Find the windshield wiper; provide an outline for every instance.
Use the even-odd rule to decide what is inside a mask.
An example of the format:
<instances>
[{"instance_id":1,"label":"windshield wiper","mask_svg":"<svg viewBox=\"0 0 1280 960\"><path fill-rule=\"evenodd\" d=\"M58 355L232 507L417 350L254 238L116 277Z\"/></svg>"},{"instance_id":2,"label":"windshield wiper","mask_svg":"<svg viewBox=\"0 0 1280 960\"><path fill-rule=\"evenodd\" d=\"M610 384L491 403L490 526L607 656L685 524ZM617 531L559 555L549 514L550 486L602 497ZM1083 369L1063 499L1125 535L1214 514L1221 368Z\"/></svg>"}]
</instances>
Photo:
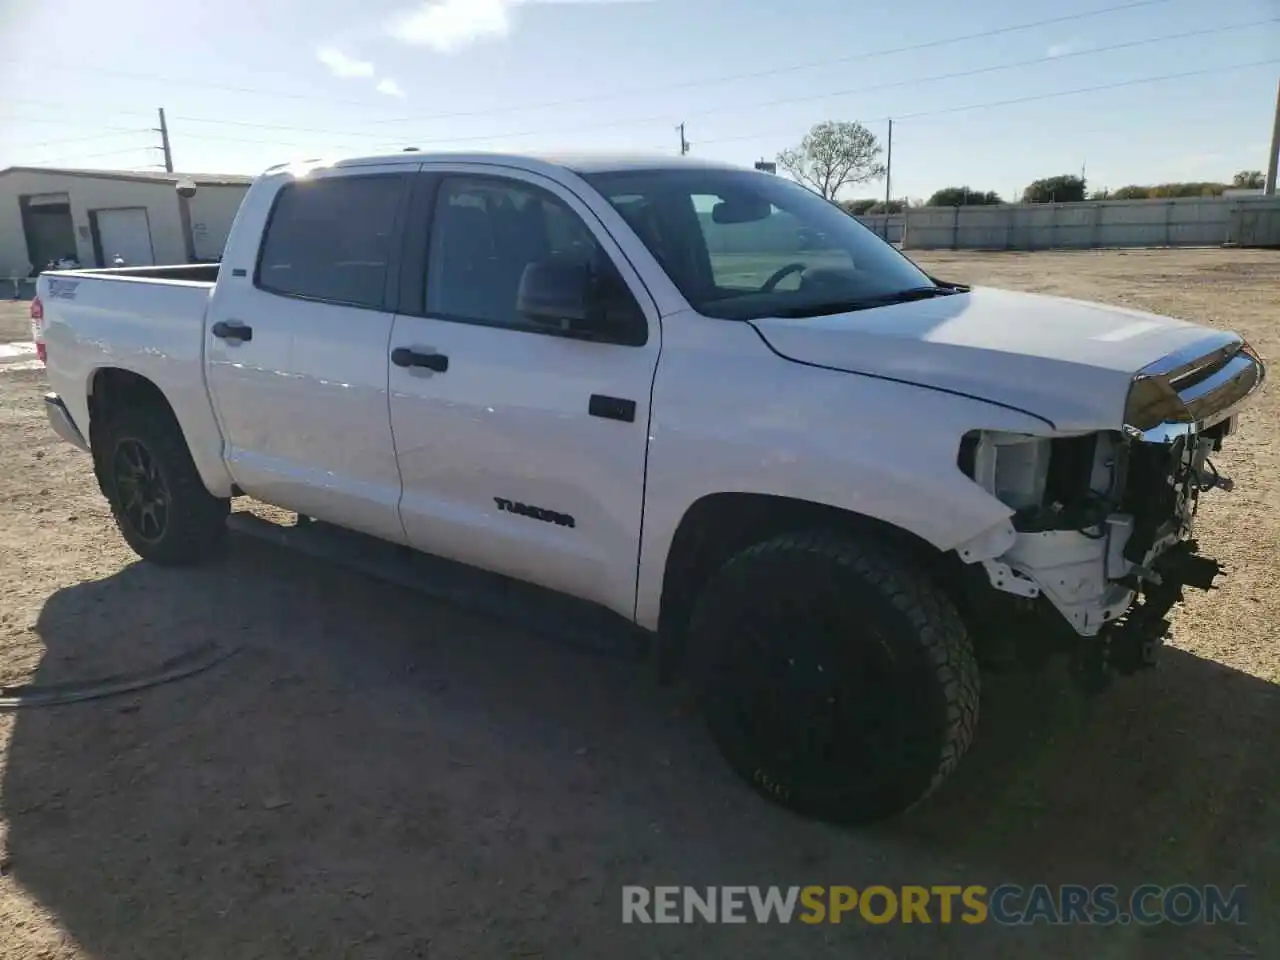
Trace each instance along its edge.
<instances>
[{"instance_id":1,"label":"windshield wiper","mask_svg":"<svg viewBox=\"0 0 1280 960\"><path fill-rule=\"evenodd\" d=\"M942 296L947 296L966 291L968 287L956 287L931 285L911 288L875 296L836 301L832 301L778 310L775 315L781 318L801 318L827 315L934 298Z\"/></svg>"}]
</instances>

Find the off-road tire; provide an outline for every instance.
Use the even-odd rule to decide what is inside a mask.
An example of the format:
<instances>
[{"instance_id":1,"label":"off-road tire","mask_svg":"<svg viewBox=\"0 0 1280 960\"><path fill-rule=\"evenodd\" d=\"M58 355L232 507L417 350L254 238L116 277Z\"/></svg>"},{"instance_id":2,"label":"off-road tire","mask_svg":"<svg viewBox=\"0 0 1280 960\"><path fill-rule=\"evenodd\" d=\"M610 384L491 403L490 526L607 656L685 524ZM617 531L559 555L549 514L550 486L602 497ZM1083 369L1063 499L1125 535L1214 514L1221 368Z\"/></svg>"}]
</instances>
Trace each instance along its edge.
<instances>
[{"instance_id":1,"label":"off-road tire","mask_svg":"<svg viewBox=\"0 0 1280 960\"><path fill-rule=\"evenodd\" d=\"M114 519L124 539L141 558L161 565L176 566L194 565L217 555L225 543L230 500L210 495L199 475L179 426L169 409L146 403L115 411L101 424L93 424L91 443L99 484L110 505ZM127 444L139 445L150 457L168 493L168 507L164 531L158 536L146 536L129 517L122 499L114 466L117 453Z\"/></svg>"},{"instance_id":2,"label":"off-road tire","mask_svg":"<svg viewBox=\"0 0 1280 960\"><path fill-rule=\"evenodd\" d=\"M833 529L785 534L743 550L716 573L697 599L690 624L690 671L709 729L731 766L763 796L805 815L842 823L864 823L897 815L934 792L955 768L972 741L978 719L979 673L973 650L955 606L931 579L900 555Z\"/></svg>"}]
</instances>

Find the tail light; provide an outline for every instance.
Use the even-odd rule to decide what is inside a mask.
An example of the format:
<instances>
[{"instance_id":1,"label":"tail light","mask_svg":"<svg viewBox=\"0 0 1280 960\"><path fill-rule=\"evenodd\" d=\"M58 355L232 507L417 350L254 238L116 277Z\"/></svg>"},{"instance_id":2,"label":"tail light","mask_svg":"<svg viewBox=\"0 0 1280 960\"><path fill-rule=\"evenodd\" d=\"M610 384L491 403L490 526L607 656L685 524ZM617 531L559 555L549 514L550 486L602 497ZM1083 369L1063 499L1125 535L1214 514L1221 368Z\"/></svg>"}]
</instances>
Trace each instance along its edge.
<instances>
[{"instance_id":1,"label":"tail light","mask_svg":"<svg viewBox=\"0 0 1280 960\"><path fill-rule=\"evenodd\" d=\"M47 351L43 336L44 328L44 314L42 300L37 296L32 299L30 311L32 338L35 343L38 358L43 363L47 363Z\"/></svg>"}]
</instances>

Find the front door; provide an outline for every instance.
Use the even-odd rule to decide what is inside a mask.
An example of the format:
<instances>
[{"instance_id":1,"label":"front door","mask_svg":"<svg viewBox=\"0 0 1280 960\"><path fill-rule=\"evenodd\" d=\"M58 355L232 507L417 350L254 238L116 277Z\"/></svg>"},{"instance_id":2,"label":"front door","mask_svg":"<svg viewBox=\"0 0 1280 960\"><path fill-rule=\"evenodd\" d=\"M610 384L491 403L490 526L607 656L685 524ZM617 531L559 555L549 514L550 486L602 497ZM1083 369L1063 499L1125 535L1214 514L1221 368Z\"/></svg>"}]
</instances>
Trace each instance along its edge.
<instances>
[{"instance_id":1,"label":"front door","mask_svg":"<svg viewBox=\"0 0 1280 960\"><path fill-rule=\"evenodd\" d=\"M400 485L387 408L387 347L395 315L386 307L399 253L399 225L413 177L402 165L321 172L283 185L270 213L257 265L223 263L206 326L210 390L226 443L226 460L237 485L258 499L397 542L405 541L398 510Z\"/></svg>"},{"instance_id":2,"label":"front door","mask_svg":"<svg viewBox=\"0 0 1280 960\"><path fill-rule=\"evenodd\" d=\"M427 269L413 275L406 252L405 279L419 278L417 290L405 289L391 339L390 402L392 426L404 489L400 512L410 544L420 549L576 595L633 616L651 389L661 342L656 308L610 236L587 225L594 217L575 194L539 175L476 165L422 174L406 232L429 228L422 255ZM630 333L616 342L590 342L557 335L526 320L517 310L517 294L526 265L540 261L591 264L607 290L602 296Z\"/></svg>"}]
</instances>

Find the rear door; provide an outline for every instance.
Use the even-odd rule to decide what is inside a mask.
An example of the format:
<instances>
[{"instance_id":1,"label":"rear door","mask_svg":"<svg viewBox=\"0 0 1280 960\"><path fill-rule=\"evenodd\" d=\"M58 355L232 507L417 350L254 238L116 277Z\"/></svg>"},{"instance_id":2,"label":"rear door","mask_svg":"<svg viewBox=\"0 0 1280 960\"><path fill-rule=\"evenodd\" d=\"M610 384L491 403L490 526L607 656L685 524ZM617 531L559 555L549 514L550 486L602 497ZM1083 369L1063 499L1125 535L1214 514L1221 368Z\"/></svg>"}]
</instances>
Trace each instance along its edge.
<instances>
[{"instance_id":1,"label":"rear door","mask_svg":"<svg viewBox=\"0 0 1280 960\"><path fill-rule=\"evenodd\" d=\"M400 225L414 170L401 164L327 170L283 183L269 214L256 264L223 263L206 327L209 384L227 446L226 457L233 478L245 492L264 501L398 542L405 539L398 511L400 484L387 409L388 344L395 316L388 307L388 291L395 288L399 258Z\"/></svg>"},{"instance_id":2,"label":"rear door","mask_svg":"<svg viewBox=\"0 0 1280 960\"><path fill-rule=\"evenodd\" d=\"M406 230L406 258L401 304L391 341L393 355L413 365L390 367L391 418L404 488L400 514L413 547L594 600L628 617L633 616L651 389L661 342L657 310L633 269L583 201L567 188L537 174L481 165L440 169L426 164ZM627 325L629 342L590 342L554 335L524 320L516 310L517 291L525 266L536 260L590 262L608 287L608 304Z\"/></svg>"}]
</instances>

